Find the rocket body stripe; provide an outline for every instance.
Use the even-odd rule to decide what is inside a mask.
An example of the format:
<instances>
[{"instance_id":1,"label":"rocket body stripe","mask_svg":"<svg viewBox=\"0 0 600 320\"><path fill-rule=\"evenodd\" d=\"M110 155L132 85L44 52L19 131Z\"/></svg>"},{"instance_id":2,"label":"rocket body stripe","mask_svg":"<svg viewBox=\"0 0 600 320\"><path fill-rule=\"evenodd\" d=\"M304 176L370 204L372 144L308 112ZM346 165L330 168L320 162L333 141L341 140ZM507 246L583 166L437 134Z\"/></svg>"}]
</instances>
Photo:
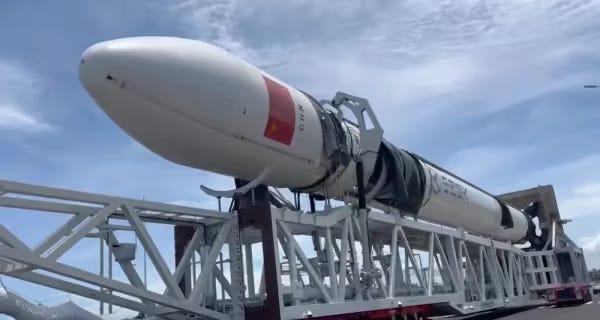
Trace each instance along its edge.
<instances>
[{"instance_id":1,"label":"rocket body stripe","mask_svg":"<svg viewBox=\"0 0 600 320\"><path fill-rule=\"evenodd\" d=\"M268 120L264 132L264 136L287 145L290 145L294 135L295 123L295 114L294 103L288 89L272 80L267 77L263 76L268 93L269 103L269 111Z\"/></svg>"}]
</instances>

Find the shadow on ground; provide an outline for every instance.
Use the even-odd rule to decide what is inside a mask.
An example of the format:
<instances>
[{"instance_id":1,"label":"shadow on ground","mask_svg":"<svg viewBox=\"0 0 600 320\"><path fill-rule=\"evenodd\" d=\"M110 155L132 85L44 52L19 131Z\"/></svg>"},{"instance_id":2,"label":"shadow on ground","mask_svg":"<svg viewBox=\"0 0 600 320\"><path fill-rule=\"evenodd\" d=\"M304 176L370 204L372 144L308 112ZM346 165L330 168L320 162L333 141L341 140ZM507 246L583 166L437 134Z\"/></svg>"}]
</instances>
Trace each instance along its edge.
<instances>
[{"instance_id":1,"label":"shadow on ground","mask_svg":"<svg viewBox=\"0 0 600 320\"><path fill-rule=\"evenodd\" d=\"M537 308L537 307L530 307L514 308L502 310L498 310L486 312L479 313L471 315L448 318L449 319L472 320L490 320L497 319L515 314L523 312Z\"/></svg>"}]
</instances>

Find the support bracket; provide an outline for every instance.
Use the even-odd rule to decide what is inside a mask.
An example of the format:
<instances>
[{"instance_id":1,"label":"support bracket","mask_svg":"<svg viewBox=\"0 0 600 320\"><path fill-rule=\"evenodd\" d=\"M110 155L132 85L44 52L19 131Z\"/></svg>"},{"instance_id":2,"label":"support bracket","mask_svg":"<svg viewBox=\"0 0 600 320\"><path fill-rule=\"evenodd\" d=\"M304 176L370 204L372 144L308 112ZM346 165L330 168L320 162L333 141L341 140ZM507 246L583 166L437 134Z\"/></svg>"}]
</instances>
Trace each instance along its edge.
<instances>
[{"instance_id":1,"label":"support bracket","mask_svg":"<svg viewBox=\"0 0 600 320\"><path fill-rule=\"evenodd\" d=\"M251 190L262 184L270 172L270 168L265 168L257 177L243 186L235 189L229 190L225 190L221 191L210 188L204 185L200 186L201 190L207 194L207 195L212 196L218 198L233 198L240 195L245 194Z\"/></svg>"},{"instance_id":2,"label":"support bracket","mask_svg":"<svg viewBox=\"0 0 600 320\"><path fill-rule=\"evenodd\" d=\"M384 131L377 118L370 104L367 99L362 98L341 92L337 92L332 101L328 103L338 110L336 116L340 122L344 120L344 114L341 106L347 107L357 119L360 132L359 157L363 158L370 151L377 153L382 139ZM366 113L373 127L369 128L368 129L365 114ZM369 163L367 164L372 165L367 169L372 169L373 164ZM368 174L371 170L368 170L364 173Z\"/></svg>"},{"instance_id":3,"label":"support bracket","mask_svg":"<svg viewBox=\"0 0 600 320\"><path fill-rule=\"evenodd\" d=\"M367 99L362 98L341 92L337 92L333 99L329 101L324 100L320 102L323 105L328 104L336 109L336 118L342 123L349 120L344 118L344 113L341 107L343 106L347 107L357 120L359 124L354 124L358 127L359 133L359 141L358 150L349 150L354 161L362 163L364 181L368 181L374 170L384 131ZM374 195L367 193L367 201ZM370 122L370 126L367 125L367 115Z\"/></svg>"}]
</instances>

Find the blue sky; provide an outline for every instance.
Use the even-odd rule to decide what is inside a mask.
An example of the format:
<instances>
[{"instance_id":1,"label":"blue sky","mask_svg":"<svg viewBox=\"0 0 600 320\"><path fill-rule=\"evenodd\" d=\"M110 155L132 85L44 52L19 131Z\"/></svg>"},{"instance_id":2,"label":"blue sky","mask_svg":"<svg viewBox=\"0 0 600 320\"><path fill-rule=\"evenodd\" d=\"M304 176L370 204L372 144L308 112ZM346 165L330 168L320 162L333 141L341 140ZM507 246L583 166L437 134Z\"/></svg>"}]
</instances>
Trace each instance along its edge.
<instances>
[{"instance_id":1,"label":"blue sky","mask_svg":"<svg viewBox=\"0 0 600 320\"><path fill-rule=\"evenodd\" d=\"M231 179L172 164L144 149L113 124L90 99L78 81L77 69L81 52L95 42L128 36L161 35L201 39L221 46L322 100L342 91L368 98L375 109L390 141L430 159L496 194L542 184L554 184L563 218L575 218L566 228L572 238L585 248L589 267L600 267L600 120L600 89L583 89L584 84L600 84L600 3L596 1L513 0L479 1L364 1L336 0L318 2L298 0L140 1L68 1L54 2L1 1L0 30L0 178L154 200L210 206L215 204L200 193L199 184L221 187L232 186ZM2 223L20 235L28 234L32 245L63 220L52 215L31 223L32 214L3 211ZM6 279L6 283L42 301L58 293ZM168 239L168 230L155 230Z\"/></svg>"}]
</instances>

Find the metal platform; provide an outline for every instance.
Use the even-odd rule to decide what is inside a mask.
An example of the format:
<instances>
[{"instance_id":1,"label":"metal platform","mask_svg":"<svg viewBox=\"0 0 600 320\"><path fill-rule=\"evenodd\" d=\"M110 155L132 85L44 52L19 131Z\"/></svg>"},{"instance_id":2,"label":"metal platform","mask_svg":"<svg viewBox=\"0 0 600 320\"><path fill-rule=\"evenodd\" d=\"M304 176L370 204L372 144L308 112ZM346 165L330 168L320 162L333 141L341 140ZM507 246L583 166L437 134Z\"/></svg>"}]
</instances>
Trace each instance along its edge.
<instances>
[{"instance_id":1,"label":"metal platform","mask_svg":"<svg viewBox=\"0 0 600 320\"><path fill-rule=\"evenodd\" d=\"M5 227L0 226L1 273L6 275L141 312L146 315L167 319L244 319L252 310L270 313L274 318L293 319L365 315L374 318L417 315L424 307L464 314L497 308L522 306L546 302L540 292L558 285L561 281L553 250L526 252L511 244L469 234L463 231L403 217L396 213L385 213L375 209L359 210L350 204L318 212L304 212L268 207L262 211L251 206L241 211L223 212L79 192L0 180L0 206L69 215L71 219L32 249ZM57 260L84 237L98 237L110 249L109 253L128 278L125 282L87 271L84 267L62 263ZM169 269L168 258L161 253L145 225L152 223L187 226L192 232L175 270ZM149 259L166 287L163 293L146 289L133 263L135 247L118 241L116 231L133 233L147 252ZM581 251L562 248L575 256ZM576 267L585 270L584 261Z\"/></svg>"}]
</instances>

